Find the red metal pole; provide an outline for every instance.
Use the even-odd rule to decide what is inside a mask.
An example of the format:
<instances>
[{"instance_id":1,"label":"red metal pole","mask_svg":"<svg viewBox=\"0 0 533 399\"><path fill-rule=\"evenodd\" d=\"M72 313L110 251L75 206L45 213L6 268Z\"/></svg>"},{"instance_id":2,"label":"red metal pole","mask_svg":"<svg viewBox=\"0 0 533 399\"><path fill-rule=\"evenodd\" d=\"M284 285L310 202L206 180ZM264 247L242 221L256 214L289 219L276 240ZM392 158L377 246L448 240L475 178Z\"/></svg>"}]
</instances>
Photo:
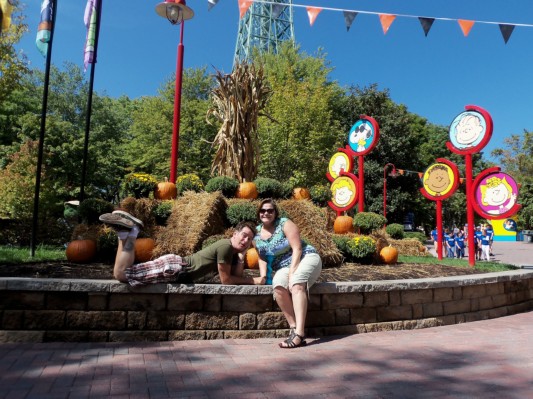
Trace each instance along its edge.
<instances>
[{"instance_id":1,"label":"red metal pole","mask_svg":"<svg viewBox=\"0 0 533 399\"><path fill-rule=\"evenodd\" d=\"M358 178L359 188L358 186L359 192L359 198L358 203L359 207L359 212L364 212L364 158L363 156L359 156L358 162L359 166L358 168L359 174Z\"/></svg>"},{"instance_id":2,"label":"red metal pole","mask_svg":"<svg viewBox=\"0 0 533 399\"><path fill-rule=\"evenodd\" d=\"M388 165L387 163L384 168L383 188L383 215L386 219L386 204L387 196L386 198L387 193L386 186L386 169Z\"/></svg>"},{"instance_id":3,"label":"red metal pole","mask_svg":"<svg viewBox=\"0 0 533 399\"><path fill-rule=\"evenodd\" d=\"M180 28L180 40L177 51L177 59L176 74L175 91L174 108L173 129L171 155L170 180L172 183L176 183L176 178L178 163L179 135L181 100L183 65L183 58L184 48L183 43L184 21L182 21Z\"/></svg>"},{"instance_id":4,"label":"red metal pole","mask_svg":"<svg viewBox=\"0 0 533 399\"><path fill-rule=\"evenodd\" d=\"M468 237L468 249L469 265L474 268L475 264L475 250L474 239L475 241L474 232L474 212L473 203L474 199L473 186L473 175L472 154L466 154L465 157L466 192L467 208Z\"/></svg>"},{"instance_id":5,"label":"red metal pole","mask_svg":"<svg viewBox=\"0 0 533 399\"><path fill-rule=\"evenodd\" d=\"M438 237L437 242L437 247L436 249L439 261L440 260L442 260L443 256L443 238L442 217L442 201L438 200L436 202L436 209L437 229L437 233Z\"/></svg>"}]
</instances>

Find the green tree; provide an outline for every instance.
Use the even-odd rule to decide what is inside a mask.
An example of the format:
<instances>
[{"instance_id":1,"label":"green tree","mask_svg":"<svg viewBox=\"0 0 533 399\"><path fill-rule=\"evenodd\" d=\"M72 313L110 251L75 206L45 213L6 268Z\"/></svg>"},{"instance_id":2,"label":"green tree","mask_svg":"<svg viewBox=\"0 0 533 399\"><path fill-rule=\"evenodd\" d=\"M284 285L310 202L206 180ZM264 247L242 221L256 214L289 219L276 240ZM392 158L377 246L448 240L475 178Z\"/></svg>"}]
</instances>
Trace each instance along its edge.
<instances>
[{"instance_id":1,"label":"green tree","mask_svg":"<svg viewBox=\"0 0 533 399\"><path fill-rule=\"evenodd\" d=\"M12 23L9 29L1 32L0 37L0 105L8 97L11 92L20 86L20 82L24 75L29 72L27 59L24 54L18 51L15 46L20 40L24 33L28 31L28 27L24 22L24 17L19 11L15 11L12 15ZM20 4L17 8L20 10Z\"/></svg>"},{"instance_id":2,"label":"green tree","mask_svg":"<svg viewBox=\"0 0 533 399\"><path fill-rule=\"evenodd\" d=\"M0 33L0 166L6 162L2 162L3 155L2 146L11 144L16 138L16 117L20 112L21 108L25 108L25 99L20 92L24 85L24 81L30 73L28 66L28 62L25 55L17 50L15 46L20 40L23 35L28 29L26 24L24 24L24 17L20 12L16 11L12 14L12 23L9 29ZM22 6L18 3L17 10L20 10Z\"/></svg>"},{"instance_id":3,"label":"green tree","mask_svg":"<svg viewBox=\"0 0 533 399\"><path fill-rule=\"evenodd\" d=\"M124 149L129 169L133 171L153 174L162 178L169 175L174 108L174 77L170 77L161 87L157 96L151 97L143 97L134 101L132 117L132 125L129 131L127 145ZM214 152L210 145L216 134L216 128L207 124L205 118L210 105L209 94L214 85L213 78L207 74L205 67L196 69L185 69L183 77L180 120L180 130L178 160L178 175L189 173L195 173L205 181L209 178L211 163Z\"/></svg>"},{"instance_id":4,"label":"green tree","mask_svg":"<svg viewBox=\"0 0 533 399\"><path fill-rule=\"evenodd\" d=\"M256 61L264 66L265 74L272 89L273 94L265 111L272 119L264 117L259 120L259 136L261 159L259 167L259 175L285 181L292 179L294 183L310 186L324 181L330 157L341 142L342 133L339 122L333 112L333 104L342 95L342 91L336 82L332 82L327 78L332 69L328 65L324 54L320 52L314 57L308 55L289 42L283 45L278 54L270 54L256 55Z\"/></svg>"},{"instance_id":5,"label":"green tree","mask_svg":"<svg viewBox=\"0 0 533 399\"><path fill-rule=\"evenodd\" d=\"M513 135L505 139L505 147L502 149L497 149L492 151L491 155L497 159L500 163L503 171L511 175L521 186L519 190L519 203L523 206L518 215L518 220L519 226L525 229L533 229L533 132L525 130L523 135Z\"/></svg>"},{"instance_id":6,"label":"green tree","mask_svg":"<svg viewBox=\"0 0 533 399\"><path fill-rule=\"evenodd\" d=\"M43 149L43 171L41 192L45 196L49 195L55 198L55 202L59 204L68 199L77 198L80 188L85 130L87 85L79 67L72 64L65 64L65 70L60 70L54 65L51 69L47 121ZM114 99L94 93L93 99L92 120L89 138L89 147L85 193L89 196L94 196L109 200L116 199L120 180L124 175L124 162L120 145L130 125L129 115L130 101L126 98ZM27 106L15 108L21 113L13 113L11 127L16 134L15 140L3 147L3 165L6 169L13 160L12 155L20 151L21 145L29 140L38 141L40 132L40 98L43 87L43 72L35 70L31 77L24 81L24 85L11 95L11 104L17 104L25 98ZM5 109L2 103L0 109Z\"/></svg>"}]
</instances>

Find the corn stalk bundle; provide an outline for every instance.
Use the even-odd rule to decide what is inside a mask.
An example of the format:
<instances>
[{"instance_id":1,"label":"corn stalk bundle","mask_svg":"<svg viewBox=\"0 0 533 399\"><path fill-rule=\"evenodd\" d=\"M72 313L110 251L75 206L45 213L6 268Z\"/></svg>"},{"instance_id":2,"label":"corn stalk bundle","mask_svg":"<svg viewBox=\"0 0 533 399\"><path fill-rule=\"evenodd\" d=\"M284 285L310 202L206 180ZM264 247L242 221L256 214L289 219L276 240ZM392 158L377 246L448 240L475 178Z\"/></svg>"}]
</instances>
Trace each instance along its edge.
<instances>
[{"instance_id":1,"label":"corn stalk bundle","mask_svg":"<svg viewBox=\"0 0 533 399\"><path fill-rule=\"evenodd\" d=\"M211 174L237 178L241 182L254 180L258 173L259 157L257 126L259 115L269 116L261 113L272 93L266 81L262 67L257 68L252 64L238 63L231 74L223 74L218 70L215 77L219 84L212 92L213 107L207 111L207 123L213 124L209 118L214 117L221 125L212 145L217 148L211 170Z\"/></svg>"}]
</instances>

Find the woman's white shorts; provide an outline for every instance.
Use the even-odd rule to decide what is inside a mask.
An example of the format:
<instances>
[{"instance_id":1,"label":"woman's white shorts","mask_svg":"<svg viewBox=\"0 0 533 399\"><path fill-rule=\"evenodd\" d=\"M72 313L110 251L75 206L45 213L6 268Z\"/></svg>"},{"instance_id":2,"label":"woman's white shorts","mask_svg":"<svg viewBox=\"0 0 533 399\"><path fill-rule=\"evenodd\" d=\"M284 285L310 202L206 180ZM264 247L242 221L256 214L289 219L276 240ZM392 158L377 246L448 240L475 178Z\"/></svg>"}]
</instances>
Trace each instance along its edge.
<instances>
[{"instance_id":1,"label":"woman's white shorts","mask_svg":"<svg viewBox=\"0 0 533 399\"><path fill-rule=\"evenodd\" d=\"M298 284L307 283L307 291L315 283L319 276L322 269L322 262L320 256L315 253L308 253L302 258L295 272L293 273L291 283L294 284ZM289 267L285 267L275 272L272 283L273 288L280 286L289 289Z\"/></svg>"}]
</instances>

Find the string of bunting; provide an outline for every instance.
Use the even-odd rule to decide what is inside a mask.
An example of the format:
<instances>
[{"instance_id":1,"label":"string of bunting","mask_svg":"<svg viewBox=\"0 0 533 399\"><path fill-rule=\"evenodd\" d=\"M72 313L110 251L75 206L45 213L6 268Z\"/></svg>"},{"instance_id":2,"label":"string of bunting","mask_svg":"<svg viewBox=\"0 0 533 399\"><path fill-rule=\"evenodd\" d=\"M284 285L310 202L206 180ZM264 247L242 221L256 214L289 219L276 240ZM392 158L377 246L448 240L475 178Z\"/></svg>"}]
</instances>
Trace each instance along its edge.
<instances>
[{"instance_id":1,"label":"string of bunting","mask_svg":"<svg viewBox=\"0 0 533 399\"><path fill-rule=\"evenodd\" d=\"M419 16L407 14L394 14L370 11L351 10L327 7L320 7L297 4L292 4L291 7L305 8L307 12L310 24L312 27L320 13L324 10L339 12L343 13L345 25L348 32L358 14L378 15L384 34L386 34L394 21L397 17L408 18L418 18L426 37L435 21L456 21L461 29L465 37L468 36L475 23L482 24L498 25L504 41L506 44L511 36L515 27L533 27L533 24L512 23L476 20L447 18L443 17L435 17ZM264 0L238 0L240 19L244 16L249 8L254 2L264 4L272 4L272 18L277 18L289 5L287 4ZM208 0L208 10L210 10L217 4L219 0Z\"/></svg>"},{"instance_id":2,"label":"string of bunting","mask_svg":"<svg viewBox=\"0 0 533 399\"><path fill-rule=\"evenodd\" d=\"M398 174L403 176L404 175L414 174L418 176L421 180L423 178L424 172L413 171L404 169L396 169L396 171ZM460 183L463 184L465 180L465 178L460 178Z\"/></svg>"}]
</instances>

